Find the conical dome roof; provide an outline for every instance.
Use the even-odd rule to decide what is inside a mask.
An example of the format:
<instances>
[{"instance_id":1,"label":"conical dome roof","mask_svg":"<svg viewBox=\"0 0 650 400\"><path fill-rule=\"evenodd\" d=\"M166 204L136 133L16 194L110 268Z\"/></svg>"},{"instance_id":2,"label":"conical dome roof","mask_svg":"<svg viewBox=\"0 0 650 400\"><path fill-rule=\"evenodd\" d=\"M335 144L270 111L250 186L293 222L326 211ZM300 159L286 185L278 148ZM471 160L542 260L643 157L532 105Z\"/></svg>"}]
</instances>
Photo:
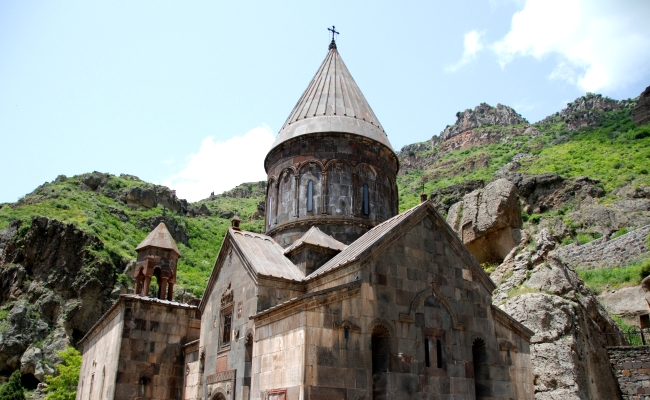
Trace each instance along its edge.
<instances>
[{"instance_id":1,"label":"conical dome roof","mask_svg":"<svg viewBox=\"0 0 650 400\"><path fill-rule=\"evenodd\" d=\"M323 62L281 129L272 147L273 148L288 140L301 135L324 132L339 132L355 134L369 138L379 142L392 149L386 134L374 113L345 65L338 52L334 43Z\"/></svg>"},{"instance_id":2,"label":"conical dome roof","mask_svg":"<svg viewBox=\"0 0 650 400\"><path fill-rule=\"evenodd\" d=\"M170 250L174 251L180 257L180 253L174 240L165 224L161 221L158 226L136 247L136 251L142 250L149 247L152 247Z\"/></svg>"}]
</instances>

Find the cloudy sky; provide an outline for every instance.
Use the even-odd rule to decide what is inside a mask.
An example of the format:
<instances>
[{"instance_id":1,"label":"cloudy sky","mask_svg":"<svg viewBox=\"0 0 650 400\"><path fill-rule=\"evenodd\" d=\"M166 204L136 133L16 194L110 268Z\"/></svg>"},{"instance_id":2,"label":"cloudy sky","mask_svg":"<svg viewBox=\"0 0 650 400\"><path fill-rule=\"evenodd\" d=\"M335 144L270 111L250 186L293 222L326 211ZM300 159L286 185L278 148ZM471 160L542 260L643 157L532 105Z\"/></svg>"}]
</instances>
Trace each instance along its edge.
<instances>
[{"instance_id":1,"label":"cloudy sky","mask_svg":"<svg viewBox=\"0 0 650 400\"><path fill-rule=\"evenodd\" d=\"M93 171L130 174L177 190L179 196L194 201L244 182L265 179L262 161L280 127L326 55L329 41L327 27L334 24L340 33L337 42L342 57L387 132L396 151L406 144L425 141L454 122L456 112L484 103L510 105L531 122L536 122L589 91L617 99L637 97L650 81L650 0L495 0L446 2L440 1L261 1L257 2L165 1L24 2L0 0L0 202L11 202L60 174L72 175Z\"/></svg>"}]
</instances>

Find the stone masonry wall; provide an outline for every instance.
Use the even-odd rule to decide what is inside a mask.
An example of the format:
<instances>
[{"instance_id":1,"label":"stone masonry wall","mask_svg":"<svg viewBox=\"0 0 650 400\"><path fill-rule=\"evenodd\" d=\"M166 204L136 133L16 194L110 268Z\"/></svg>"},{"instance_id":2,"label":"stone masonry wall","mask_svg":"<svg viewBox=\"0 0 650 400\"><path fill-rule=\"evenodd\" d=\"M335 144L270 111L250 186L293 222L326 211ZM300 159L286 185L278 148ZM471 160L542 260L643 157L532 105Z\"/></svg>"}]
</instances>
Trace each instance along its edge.
<instances>
[{"instance_id":1,"label":"stone masonry wall","mask_svg":"<svg viewBox=\"0 0 650 400\"><path fill-rule=\"evenodd\" d=\"M606 237L600 238L583 245L572 244L564 247L559 247L556 251L561 260L567 264L575 268L579 266L584 269L588 269L609 266L621 266L634 262L644 255L649 253L649 247L646 241L650 232L650 224L633 231L614 239L608 241Z\"/></svg>"},{"instance_id":2,"label":"stone masonry wall","mask_svg":"<svg viewBox=\"0 0 650 400\"><path fill-rule=\"evenodd\" d=\"M610 347L607 349L611 364L615 371L622 394L623 400L643 400L650 399L650 347L645 347L621 346L619 347Z\"/></svg>"},{"instance_id":3,"label":"stone masonry wall","mask_svg":"<svg viewBox=\"0 0 650 400\"><path fill-rule=\"evenodd\" d=\"M286 142L268 155L265 164L268 176L265 231L284 247L288 246L313 225L344 243L349 244L375 225L397 214L397 197L396 176L398 169L397 159L392 150L372 140L349 134L328 133L311 135ZM369 209L363 210L364 185L368 185ZM312 181L312 209L308 207L308 184ZM338 226L345 229L331 229Z\"/></svg>"}]
</instances>

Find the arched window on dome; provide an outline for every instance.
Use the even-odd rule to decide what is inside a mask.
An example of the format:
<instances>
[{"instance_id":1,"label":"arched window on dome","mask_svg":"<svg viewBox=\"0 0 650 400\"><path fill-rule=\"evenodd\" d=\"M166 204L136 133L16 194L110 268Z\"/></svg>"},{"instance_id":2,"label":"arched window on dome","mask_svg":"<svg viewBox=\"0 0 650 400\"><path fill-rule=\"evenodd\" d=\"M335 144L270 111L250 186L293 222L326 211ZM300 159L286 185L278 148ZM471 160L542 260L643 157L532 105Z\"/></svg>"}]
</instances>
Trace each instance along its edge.
<instances>
[{"instance_id":1,"label":"arched window on dome","mask_svg":"<svg viewBox=\"0 0 650 400\"><path fill-rule=\"evenodd\" d=\"M270 228L272 224L273 206L273 198L271 195L269 198L269 205L267 215L268 223L268 227Z\"/></svg>"},{"instance_id":2,"label":"arched window on dome","mask_svg":"<svg viewBox=\"0 0 650 400\"><path fill-rule=\"evenodd\" d=\"M369 197L369 188L368 184L364 184L363 187L363 213L364 215L368 215L370 214Z\"/></svg>"}]
</instances>

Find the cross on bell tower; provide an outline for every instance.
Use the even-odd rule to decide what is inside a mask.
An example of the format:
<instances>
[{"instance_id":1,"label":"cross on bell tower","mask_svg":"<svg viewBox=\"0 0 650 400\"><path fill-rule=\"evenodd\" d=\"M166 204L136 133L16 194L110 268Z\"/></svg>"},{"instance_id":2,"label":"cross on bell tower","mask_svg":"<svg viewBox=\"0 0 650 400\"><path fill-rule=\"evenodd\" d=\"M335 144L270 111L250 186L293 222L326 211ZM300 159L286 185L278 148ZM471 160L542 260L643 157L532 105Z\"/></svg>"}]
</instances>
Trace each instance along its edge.
<instances>
[{"instance_id":1,"label":"cross on bell tower","mask_svg":"<svg viewBox=\"0 0 650 400\"><path fill-rule=\"evenodd\" d=\"M329 30L332 34L332 40L329 46L329 49L336 49L337 47L335 41L335 35L337 35L340 33L335 30L335 26L334 25L330 28L328 28L328 32Z\"/></svg>"}]
</instances>

